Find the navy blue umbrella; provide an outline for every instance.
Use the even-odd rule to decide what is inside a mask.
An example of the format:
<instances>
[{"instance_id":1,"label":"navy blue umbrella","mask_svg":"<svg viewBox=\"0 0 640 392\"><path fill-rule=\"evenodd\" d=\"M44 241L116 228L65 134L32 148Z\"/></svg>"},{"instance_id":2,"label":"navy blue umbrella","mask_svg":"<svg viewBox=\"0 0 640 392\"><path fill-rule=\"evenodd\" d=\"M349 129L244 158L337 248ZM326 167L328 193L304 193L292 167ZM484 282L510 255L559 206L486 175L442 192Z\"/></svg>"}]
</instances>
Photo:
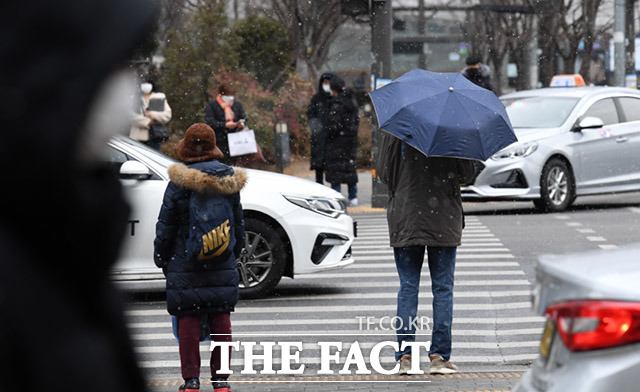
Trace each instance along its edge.
<instances>
[{"instance_id":1,"label":"navy blue umbrella","mask_svg":"<svg viewBox=\"0 0 640 392\"><path fill-rule=\"evenodd\" d=\"M407 143L428 156L454 157L481 160L485 160L501 149L517 141L504 106L494 93L476 85L458 73L438 73L417 69L405 74L388 84L370 93L380 128Z\"/></svg>"}]
</instances>

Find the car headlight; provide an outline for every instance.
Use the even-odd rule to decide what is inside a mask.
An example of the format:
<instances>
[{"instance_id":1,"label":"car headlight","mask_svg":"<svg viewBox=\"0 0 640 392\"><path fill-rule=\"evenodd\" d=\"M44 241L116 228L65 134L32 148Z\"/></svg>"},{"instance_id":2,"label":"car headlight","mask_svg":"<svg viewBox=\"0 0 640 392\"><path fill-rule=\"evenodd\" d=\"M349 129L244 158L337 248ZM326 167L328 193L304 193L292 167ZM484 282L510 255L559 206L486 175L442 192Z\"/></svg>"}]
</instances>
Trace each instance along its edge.
<instances>
[{"instance_id":1,"label":"car headlight","mask_svg":"<svg viewBox=\"0 0 640 392\"><path fill-rule=\"evenodd\" d=\"M298 206L329 217L336 218L340 216L346 212L346 204L344 199L339 199L323 197L311 197L291 195L287 195L283 194L283 196L290 202Z\"/></svg>"},{"instance_id":2,"label":"car headlight","mask_svg":"<svg viewBox=\"0 0 640 392\"><path fill-rule=\"evenodd\" d=\"M498 152L491 157L492 160L500 160L513 158L520 157L525 157L530 155L537 150L538 146L538 142L528 142L504 149Z\"/></svg>"}]
</instances>

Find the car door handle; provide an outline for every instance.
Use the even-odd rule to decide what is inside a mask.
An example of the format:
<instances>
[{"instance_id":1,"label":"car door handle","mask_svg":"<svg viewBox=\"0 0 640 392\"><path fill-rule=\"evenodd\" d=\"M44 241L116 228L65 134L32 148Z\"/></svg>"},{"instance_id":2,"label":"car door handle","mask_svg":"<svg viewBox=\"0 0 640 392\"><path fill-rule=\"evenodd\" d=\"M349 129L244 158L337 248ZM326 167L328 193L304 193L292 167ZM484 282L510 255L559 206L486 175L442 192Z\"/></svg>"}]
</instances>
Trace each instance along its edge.
<instances>
[{"instance_id":1,"label":"car door handle","mask_svg":"<svg viewBox=\"0 0 640 392\"><path fill-rule=\"evenodd\" d=\"M616 140L617 143L623 143L627 141L628 141L628 137L617 137Z\"/></svg>"}]
</instances>

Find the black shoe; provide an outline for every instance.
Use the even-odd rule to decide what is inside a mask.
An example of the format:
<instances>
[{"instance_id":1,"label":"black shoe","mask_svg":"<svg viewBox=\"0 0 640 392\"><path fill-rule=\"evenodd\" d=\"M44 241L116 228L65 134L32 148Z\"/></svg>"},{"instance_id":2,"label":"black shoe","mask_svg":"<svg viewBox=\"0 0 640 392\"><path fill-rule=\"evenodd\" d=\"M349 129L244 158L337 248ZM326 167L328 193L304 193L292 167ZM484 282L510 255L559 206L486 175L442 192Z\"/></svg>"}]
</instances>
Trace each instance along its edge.
<instances>
[{"instance_id":1,"label":"black shoe","mask_svg":"<svg viewBox=\"0 0 640 392\"><path fill-rule=\"evenodd\" d=\"M199 392L200 387L200 383L198 378L192 378L185 380L184 384L182 384L179 388L179 392Z\"/></svg>"},{"instance_id":2,"label":"black shoe","mask_svg":"<svg viewBox=\"0 0 640 392\"><path fill-rule=\"evenodd\" d=\"M212 379L211 381L213 386L214 392L232 392L230 385L229 385L225 379Z\"/></svg>"}]
</instances>

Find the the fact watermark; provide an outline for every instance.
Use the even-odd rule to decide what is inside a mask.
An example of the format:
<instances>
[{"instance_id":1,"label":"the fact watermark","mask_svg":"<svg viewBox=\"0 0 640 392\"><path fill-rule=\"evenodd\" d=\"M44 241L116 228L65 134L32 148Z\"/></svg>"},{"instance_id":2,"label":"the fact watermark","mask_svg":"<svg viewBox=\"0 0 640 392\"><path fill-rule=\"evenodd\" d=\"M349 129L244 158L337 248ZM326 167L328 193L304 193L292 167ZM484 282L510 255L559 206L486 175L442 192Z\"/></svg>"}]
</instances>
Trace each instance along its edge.
<instances>
[{"instance_id":1,"label":"the fact watermark","mask_svg":"<svg viewBox=\"0 0 640 392\"><path fill-rule=\"evenodd\" d=\"M421 354L429 353L430 341L397 340L396 333L422 337L431 335L430 319L426 317L417 317L406 322L397 317L382 317L356 316L358 330L354 333L349 332L297 333L293 332L279 334L241 333L232 335L237 339L246 336L252 340L244 341L220 341L212 334L211 351L220 346L221 366L217 374L266 375L389 375L398 374L400 365L394 358L395 353L409 349L412 353L409 375L425 374L420 368ZM235 366L230 366L229 348L239 353L242 358L238 359L237 354L233 355ZM257 337L266 339L258 341ZM230 367L236 367L235 372Z\"/></svg>"}]
</instances>

